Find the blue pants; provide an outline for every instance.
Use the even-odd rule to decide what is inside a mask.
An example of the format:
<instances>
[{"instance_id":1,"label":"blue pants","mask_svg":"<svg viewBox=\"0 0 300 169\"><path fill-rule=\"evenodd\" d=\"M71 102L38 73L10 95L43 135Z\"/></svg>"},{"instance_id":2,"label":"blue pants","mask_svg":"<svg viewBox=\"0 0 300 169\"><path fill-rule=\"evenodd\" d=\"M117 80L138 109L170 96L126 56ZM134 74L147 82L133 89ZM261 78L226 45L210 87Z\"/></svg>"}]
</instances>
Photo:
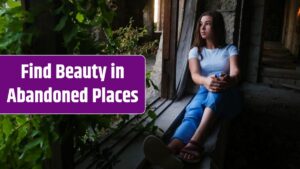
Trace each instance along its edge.
<instances>
[{"instance_id":1,"label":"blue pants","mask_svg":"<svg viewBox=\"0 0 300 169\"><path fill-rule=\"evenodd\" d=\"M216 115L221 118L231 118L241 111L241 99L240 94L237 88L229 88L224 91L220 92L211 92L207 90L204 86L200 86L200 87L194 98L186 108L184 117L181 124L176 130L172 138L173 139L177 139L181 140L184 144L188 143L198 127L200 122L203 115L204 109L207 107L211 108Z\"/></svg>"}]
</instances>

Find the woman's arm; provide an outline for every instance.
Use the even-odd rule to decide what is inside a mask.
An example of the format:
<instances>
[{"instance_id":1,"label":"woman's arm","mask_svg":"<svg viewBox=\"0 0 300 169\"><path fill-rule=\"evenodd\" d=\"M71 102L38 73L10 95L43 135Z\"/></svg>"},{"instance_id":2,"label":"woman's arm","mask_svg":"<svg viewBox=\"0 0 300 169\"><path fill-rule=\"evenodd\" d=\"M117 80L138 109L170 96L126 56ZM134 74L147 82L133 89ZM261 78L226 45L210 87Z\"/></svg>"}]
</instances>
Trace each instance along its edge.
<instances>
[{"instance_id":1,"label":"woman's arm","mask_svg":"<svg viewBox=\"0 0 300 169\"><path fill-rule=\"evenodd\" d=\"M237 84L239 80L240 72L238 61L238 58L240 57L236 56L232 56L228 59L230 59L230 69L229 80L230 84L228 85L233 86Z\"/></svg>"},{"instance_id":2,"label":"woman's arm","mask_svg":"<svg viewBox=\"0 0 300 169\"><path fill-rule=\"evenodd\" d=\"M231 87L237 84L239 80L240 72L238 62L238 56L234 55L230 57L229 58L230 70L229 75L227 75L223 77L220 78L220 87L223 89L227 89L225 88Z\"/></svg>"},{"instance_id":3,"label":"woman's arm","mask_svg":"<svg viewBox=\"0 0 300 169\"><path fill-rule=\"evenodd\" d=\"M193 59L189 59L189 68L191 75L192 79L194 82L195 83L198 85L203 85L204 83L204 81L205 77L201 76L199 68L200 68L199 61L197 58L191 58Z\"/></svg>"},{"instance_id":4,"label":"woman's arm","mask_svg":"<svg viewBox=\"0 0 300 169\"><path fill-rule=\"evenodd\" d=\"M196 58L191 58L193 59L189 59L189 67L192 79L197 85L203 85L210 91L214 92L218 92L222 90L220 87L219 82L219 80L213 76L206 77L201 75L200 70L199 60Z\"/></svg>"}]
</instances>

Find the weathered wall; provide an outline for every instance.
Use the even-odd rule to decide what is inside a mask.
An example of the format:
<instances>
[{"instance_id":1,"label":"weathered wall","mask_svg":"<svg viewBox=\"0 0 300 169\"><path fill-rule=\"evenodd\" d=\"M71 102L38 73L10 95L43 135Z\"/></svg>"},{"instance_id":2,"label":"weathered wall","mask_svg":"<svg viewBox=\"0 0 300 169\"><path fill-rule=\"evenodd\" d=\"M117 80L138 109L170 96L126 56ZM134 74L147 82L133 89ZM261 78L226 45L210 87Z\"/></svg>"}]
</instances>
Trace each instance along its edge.
<instances>
[{"instance_id":1,"label":"weathered wall","mask_svg":"<svg viewBox=\"0 0 300 169\"><path fill-rule=\"evenodd\" d=\"M299 55L300 40L300 16L297 16L298 9L300 8L300 0L287 0L287 5L288 5L286 9L289 12L286 12L286 26L284 30L285 35L283 37L283 42L284 46L290 50L293 55Z\"/></svg>"},{"instance_id":2,"label":"weathered wall","mask_svg":"<svg viewBox=\"0 0 300 169\"><path fill-rule=\"evenodd\" d=\"M243 65L247 65L245 72L246 80L252 82L257 82L259 77L258 78L260 60L262 51L263 39L262 40L263 34L264 10L265 4L265 0L254 0L252 1L248 1L249 14L250 16L244 21L247 22L249 27L247 31L243 32L244 34L248 34L249 38L246 41L244 46L246 49L246 54L245 52L243 57L247 57L244 60Z\"/></svg>"}]
</instances>

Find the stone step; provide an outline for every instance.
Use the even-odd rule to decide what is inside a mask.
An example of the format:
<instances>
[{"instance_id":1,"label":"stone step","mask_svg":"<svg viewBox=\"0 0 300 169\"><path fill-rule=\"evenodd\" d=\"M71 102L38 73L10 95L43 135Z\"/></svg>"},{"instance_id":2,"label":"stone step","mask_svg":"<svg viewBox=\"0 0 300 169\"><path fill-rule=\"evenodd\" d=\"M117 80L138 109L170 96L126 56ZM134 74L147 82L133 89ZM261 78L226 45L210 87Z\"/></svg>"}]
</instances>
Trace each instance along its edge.
<instances>
[{"instance_id":1,"label":"stone step","mask_svg":"<svg viewBox=\"0 0 300 169\"><path fill-rule=\"evenodd\" d=\"M283 79L287 79L300 80L300 72L295 70L285 69L274 68L264 67L261 72L261 76L264 77L279 78Z\"/></svg>"},{"instance_id":2,"label":"stone step","mask_svg":"<svg viewBox=\"0 0 300 169\"><path fill-rule=\"evenodd\" d=\"M261 76L261 82L265 84L268 84L275 87L282 87L293 86L293 88L297 88L300 87L300 71L296 71L296 69L286 69L265 67L262 69Z\"/></svg>"},{"instance_id":3,"label":"stone step","mask_svg":"<svg viewBox=\"0 0 300 169\"><path fill-rule=\"evenodd\" d=\"M277 78L271 77L262 77L261 81L262 83L270 85L270 86L282 88L282 87L286 88L295 89L299 89L300 87L300 80L290 79Z\"/></svg>"},{"instance_id":4,"label":"stone step","mask_svg":"<svg viewBox=\"0 0 300 169\"><path fill-rule=\"evenodd\" d=\"M281 84L282 86L286 88L291 89L298 91L300 91L300 86L299 85L297 86L298 85L293 85L287 84L283 83L285 84Z\"/></svg>"},{"instance_id":5,"label":"stone step","mask_svg":"<svg viewBox=\"0 0 300 169\"><path fill-rule=\"evenodd\" d=\"M290 51L283 46L280 42L274 42L266 41L268 42L264 42L263 53L264 56L266 56L278 58L278 57L281 58L294 58L291 55Z\"/></svg>"},{"instance_id":6,"label":"stone step","mask_svg":"<svg viewBox=\"0 0 300 169\"><path fill-rule=\"evenodd\" d=\"M290 69L294 69L295 71L296 67L296 64L294 60L290 59L273 58L267 57L262 57L262 63L263 67L280 68Z\"/></svg>"},{"instance_id":7,"label":"stone step","mask_svg":"<svg viewBox=\"0 0 300 169\"><path fill-rule=\"evenodd\" d=\"M285 49L286 50L286 48L285 48L284 47L281 42L275 41L264 41L264 45L263 43L264 49L269 49L273 50L271 49L280 50L284 50Z\"/></svg>"},{"instance_id":8,"label":"stone step","mask_svg":"<svg viewBox=\"0 0 300 169\"><path fill-rule=\"evenodd\" d=\"M270 62L285 63L283 64L290 63L296 63L296 59L295 58L291 56L283 58L279 57L263 56L262 59L262 61Z\"/></svg>"},{"instance_id":9,"label":"stone step","mask_svg":"<svg viewBox=\"0 0 300 169\"><path fill-rule=\"evenodd\" d=\"M293 58L293 57L289 51L287 50L268 50L264 49L263 52L263 56L267 57L278 58Z\"/></svg>"}]
</instances>

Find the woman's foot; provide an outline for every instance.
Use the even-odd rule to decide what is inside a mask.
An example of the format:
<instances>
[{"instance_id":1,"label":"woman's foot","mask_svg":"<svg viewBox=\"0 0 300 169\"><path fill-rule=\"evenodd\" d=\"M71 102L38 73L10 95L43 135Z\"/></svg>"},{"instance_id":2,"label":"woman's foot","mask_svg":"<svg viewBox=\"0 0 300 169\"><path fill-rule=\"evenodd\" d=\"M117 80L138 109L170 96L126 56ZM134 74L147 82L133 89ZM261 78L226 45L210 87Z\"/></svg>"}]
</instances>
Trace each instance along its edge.
<instances>
[{"instance_id":1,"label":"woman's foot","mask_svg":"<svg viewBox=\"0 0 300 169\"><path fill-rule=\"evenodd\" d=\"M177 155L181 152L180 151L185 145L183 142L178 139L172 139L168 145L167 146L171 151L173 154Z\"/></svg>"},{"instance_id":2,"label":"woman's foot","mask_svg":"<svg viewBox=\"0 0 300 169\"><path fill-rule=\"evenodd\" d=\"M181 149L179 156L182 160L188 163L197 163L201 161L203 154L203 149L201 145L198 142L191 140L185 147Z\"/></svg>"}]
</instances>

